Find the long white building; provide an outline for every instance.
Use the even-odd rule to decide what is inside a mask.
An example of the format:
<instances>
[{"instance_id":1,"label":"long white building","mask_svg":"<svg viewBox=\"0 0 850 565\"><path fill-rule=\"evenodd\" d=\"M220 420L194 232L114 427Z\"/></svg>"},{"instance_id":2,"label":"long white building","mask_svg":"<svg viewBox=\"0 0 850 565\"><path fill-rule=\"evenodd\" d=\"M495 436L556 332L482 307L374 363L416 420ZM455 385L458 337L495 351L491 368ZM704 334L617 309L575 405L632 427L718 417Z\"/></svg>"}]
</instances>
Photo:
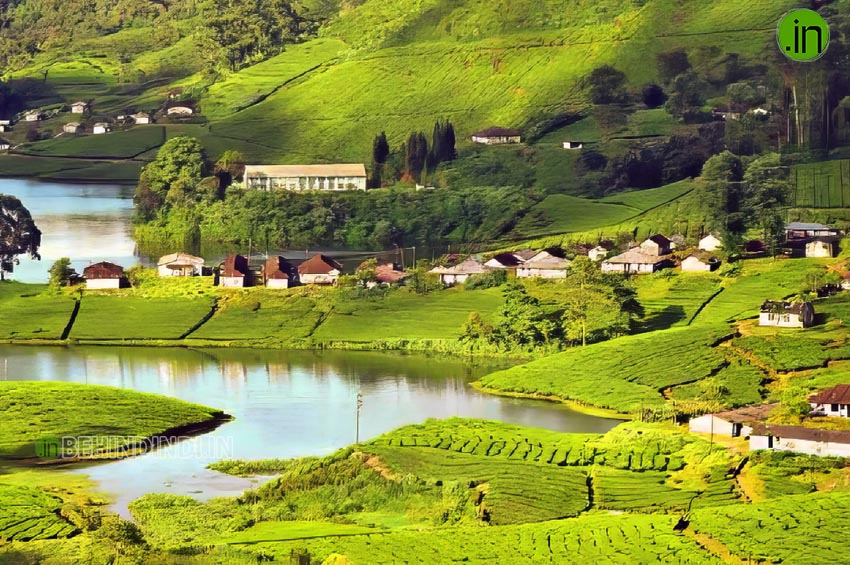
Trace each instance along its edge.
<instances>
[{"instance_id":1,"label":"long white building","mask_svg":"<svg viewBox=\"0 0 850 565\"><path fill-rule=\"evenodd\" d=\"M248 189L262 190L266 191L275 190L289 190L294 191L317 190L337 191L354 190L367 190L367 176L364 164L333 164L331 165L247 165L245 171L245 184Z\"/></svg>"}]
</instances>

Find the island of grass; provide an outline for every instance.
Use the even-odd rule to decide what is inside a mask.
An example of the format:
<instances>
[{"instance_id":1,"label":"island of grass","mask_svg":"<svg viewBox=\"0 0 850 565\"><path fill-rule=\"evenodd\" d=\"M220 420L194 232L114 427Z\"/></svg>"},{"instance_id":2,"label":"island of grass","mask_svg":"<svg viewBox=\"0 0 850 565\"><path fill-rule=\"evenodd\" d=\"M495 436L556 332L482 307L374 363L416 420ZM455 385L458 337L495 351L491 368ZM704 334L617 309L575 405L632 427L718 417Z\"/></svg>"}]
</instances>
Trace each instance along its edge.
<instances>
[{"instance_id":1,"label":"island of grass","mask_svg":"<svg viewBox=\"0 0 850 565\"><path fill-rule=\"evenodd\" d=\"M131 447L134 439L155 441L157 437L189 435L212 429L231 418L220 410L167 397L106 386L44 381L5 381L0 384L0 412L3 416L3 424L0 428L0 460L33 459L37 457L36 443L45 438L90 437L95 438L94 451L110 449L115 451L98 455L118 457L128 453L123 449Z\"/></svg>"}]
</instances>

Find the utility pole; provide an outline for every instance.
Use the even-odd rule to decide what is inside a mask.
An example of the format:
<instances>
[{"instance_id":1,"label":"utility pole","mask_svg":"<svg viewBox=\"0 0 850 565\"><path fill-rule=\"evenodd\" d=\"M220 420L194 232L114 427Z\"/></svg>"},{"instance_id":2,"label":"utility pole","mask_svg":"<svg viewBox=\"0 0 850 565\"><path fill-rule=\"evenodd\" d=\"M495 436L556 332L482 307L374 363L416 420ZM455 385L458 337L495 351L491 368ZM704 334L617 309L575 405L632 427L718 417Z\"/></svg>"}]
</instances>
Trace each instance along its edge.
<instances>
[{"instance_id":1,"label":"utility pole","mask_svg":"<svg viewBox=\"0 0 850 565\"><path fill-rule=\"evenodd\" d=\"M360 419L361 411L363 404L363 400L361 391L358 387L358 391L356 397L356 439L355 443L359 443L359 439Z\"/></svg>"}]
</instances>

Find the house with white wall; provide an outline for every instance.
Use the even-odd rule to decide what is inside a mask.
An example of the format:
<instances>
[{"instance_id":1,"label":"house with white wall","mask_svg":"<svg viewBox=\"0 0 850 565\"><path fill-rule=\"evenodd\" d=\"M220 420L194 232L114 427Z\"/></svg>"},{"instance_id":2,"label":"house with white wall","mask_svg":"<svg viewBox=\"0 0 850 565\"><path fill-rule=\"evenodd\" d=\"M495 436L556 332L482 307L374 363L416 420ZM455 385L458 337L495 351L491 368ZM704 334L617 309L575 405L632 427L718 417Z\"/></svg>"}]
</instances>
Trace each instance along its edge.
<instances>
[{"instance_id":1,"label":"house with white wall","mask_svg":"<svg viewBox=\"0 0 850 565\"><path fill-rule=\"evenodd\" d=\"M823 390L809 397L809 401L812 411L812 415L817 416L839 417L846 418L850 417L850 384L840 384L831 388Z\"/></svg>"},{"instance_id":2,"label":"house with white wall","mask_svg":"<svg viewBox=\"0 0 850 565\"><path fill-rule=\"evenodd\" d=\"M765 426L755 426L750 436L750 450L763 450L788 451L819 456L850 457L850 431L844 430L829 430L796 426L769 425Z\"/></svg>"}]
</instances>

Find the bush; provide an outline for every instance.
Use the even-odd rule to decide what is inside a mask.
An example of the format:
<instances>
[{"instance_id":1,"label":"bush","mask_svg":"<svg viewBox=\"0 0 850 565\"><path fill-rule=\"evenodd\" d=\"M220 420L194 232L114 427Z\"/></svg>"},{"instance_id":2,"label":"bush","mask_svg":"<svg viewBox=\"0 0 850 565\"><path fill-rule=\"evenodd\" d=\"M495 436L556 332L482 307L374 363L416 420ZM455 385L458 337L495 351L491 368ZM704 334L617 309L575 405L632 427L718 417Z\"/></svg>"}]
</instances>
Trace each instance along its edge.
<instances>
[{"instance_id":1,"label":"bush","mask_svg":"<svg viewBox=\"0 0 850 565\"><path fill-rule=\"evenodd\" d=\"M501 286L507 282L507 273L503 268L490 272L474 275L468 278L464 284L465 289L471 290L491 288Z\"/></svg>"}]
</instances>

